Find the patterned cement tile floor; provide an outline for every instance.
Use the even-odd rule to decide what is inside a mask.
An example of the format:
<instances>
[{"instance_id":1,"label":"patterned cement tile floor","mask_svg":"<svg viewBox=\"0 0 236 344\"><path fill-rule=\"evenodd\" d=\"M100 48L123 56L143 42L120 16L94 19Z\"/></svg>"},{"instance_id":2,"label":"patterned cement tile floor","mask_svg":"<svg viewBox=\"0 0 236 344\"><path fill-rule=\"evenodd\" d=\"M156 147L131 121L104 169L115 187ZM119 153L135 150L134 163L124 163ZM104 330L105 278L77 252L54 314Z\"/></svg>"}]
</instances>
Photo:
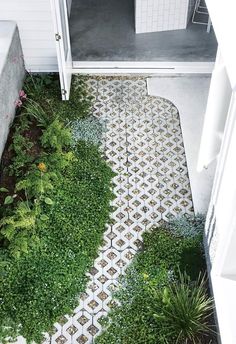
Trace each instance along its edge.
<instances>
[{"instance_id":1,"label":"patterned cement tile floor","mask_svg":"<svg viewBox=\"0 0 236 344\"><path fill-rule=\"evenodd\" d=\"M183 143L178 112L175 106L167 100L148 96L145 78L103 77L105 78L91 78L87 81L89 90L94 98L94 115L105 120L107 124L103 147L107 161L116 173L114 190L116 197L112 205L117 208L112 215L112 225L107 226L104 236L104 243L89 275L90 281L84 294L81 298L79 305L75 310L73 317L65 316L65 324L56 324L56 332L46 343L93 343L93 338L102 330L98 320L108 312L112 301L111 292L117 284L117 280L140 247L143 232L171 216L193 212L190 187Z\"/></svg>"}]
</instances>

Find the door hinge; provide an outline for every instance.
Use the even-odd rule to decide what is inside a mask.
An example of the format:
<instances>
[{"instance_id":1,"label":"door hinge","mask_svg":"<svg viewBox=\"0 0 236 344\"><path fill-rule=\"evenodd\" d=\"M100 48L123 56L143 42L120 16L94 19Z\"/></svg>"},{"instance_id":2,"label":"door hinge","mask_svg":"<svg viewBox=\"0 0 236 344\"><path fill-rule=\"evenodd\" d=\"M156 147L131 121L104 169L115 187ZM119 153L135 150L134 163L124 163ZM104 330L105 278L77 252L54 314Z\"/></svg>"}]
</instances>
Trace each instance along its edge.
<instances>
[{"instance_id":1,"label":"door hinge","mask_svg":"<svg viewBox=\"0 0 236 344\"><path fill-rule=\"evenodd\" d=\"M67 93L68 92L64 89L61 89L61 91L62 95L66 95Z\"/></svg>"},{"instance_id":2,"label":"door hinge","mask_svg":"<svg viewBox=\"0 0 236 344\"><path fill-rule=\"evenodd\" d=\"M60 34L58 33L56 33L55 36L56 41L59 41L61 38Z\"/></svg>"}]
</instances>

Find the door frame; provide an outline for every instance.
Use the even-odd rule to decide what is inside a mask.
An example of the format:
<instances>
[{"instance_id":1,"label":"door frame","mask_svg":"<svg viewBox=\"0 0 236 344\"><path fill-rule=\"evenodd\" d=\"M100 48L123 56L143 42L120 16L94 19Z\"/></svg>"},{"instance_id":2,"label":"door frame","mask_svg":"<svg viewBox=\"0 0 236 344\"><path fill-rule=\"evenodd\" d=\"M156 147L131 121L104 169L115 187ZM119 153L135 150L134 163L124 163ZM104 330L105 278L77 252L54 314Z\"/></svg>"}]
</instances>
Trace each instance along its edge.
<instances>
[{"instance_id":1,"label":"door frame","mask_svg":"<svg viewBox=\"0 0 236 344\"><path fill-rule=\"evenodd\" d=\"M77 61L72 59L69 26L69 21L68 14L65 20L65 30L69 53L69 61L64 54L63 39L63 35L61 13L59 5L60 1L61 1L64 7L64 12L67 12L67 0L51 0L52 14L54 24L55 36L59 34L60 38L58 41L56 38L56 47L57 51L58 67L60 78L62 94L62 100L68 100L69 98L71 80L72 74L111 74L109 75L118 74L141 74L146 75L169 74L211 74L213 70L215 62L176 62L140 61Z\"/></svg>"},{"instance_id":2,"label":"door frame","mask_svg":"<svg viewBox=\"0 0 236 344\"><path fill-rule=\"evenodd\" d=\"M73 61L73 66L72 70L73 74L79 73L86 74L176 74L197 74L211 74L213 70L215 62L166 62L144 61L140 62L134 61Z\"/></svg>"},{"instance_id":3,"label":"door frame","mask_svg":"<svg viewBox=\"0 0 236 344\"><path fill-rule=\"evenodd\" d=\"M65 0L50 0L51 4L52 17L53 21L57 55L58 67L61 89L62 100L69 100L73 66L69 28L67 1ZM63 9L63 14L60 6L61 5Z\"/></svg>"}]
</instances>

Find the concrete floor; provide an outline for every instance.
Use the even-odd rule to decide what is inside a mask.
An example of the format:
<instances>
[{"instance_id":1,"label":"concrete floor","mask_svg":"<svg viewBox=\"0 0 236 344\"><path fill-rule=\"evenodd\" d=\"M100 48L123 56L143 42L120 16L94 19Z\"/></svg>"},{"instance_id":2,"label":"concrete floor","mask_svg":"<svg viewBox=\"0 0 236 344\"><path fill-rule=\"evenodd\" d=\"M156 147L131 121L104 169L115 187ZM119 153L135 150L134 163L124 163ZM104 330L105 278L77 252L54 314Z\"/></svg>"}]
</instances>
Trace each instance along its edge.
<instances>
[{"instance_id":1,"label":"concrete floor","mask_svg":"<svg viewBox=\"0 0 236 344\"><path fill-rule=\"evenodd\" d=\"M135 34L134 11L134 0L73 0L70 21L70 30L73 61L147 61L182 62L209 62L215 60L217 44L213 29L210 34L206 34L206 27L201 25L190 24L187 30L178 30L155 33L139 34Z\"/></svg>"},{"instance_id":2,"label":"concrete floor","mask_svg":"<svg viewBox=\"0 0 236 344\"><path fill-rule=\"evenodd\" d=\"M153 96L162 97L170 100L177 108L179 112L182 132L191 187L194 207L195 212L205 213L208 209L212 188L216 165L214 161L207 169L200 172L197 171L197 164L203 125L210 83L210 75L191 75L187 76L181 75L183 76L174 76L149 78L147 83L148 87L148 94Z\"/></svg>"}]
</instances>

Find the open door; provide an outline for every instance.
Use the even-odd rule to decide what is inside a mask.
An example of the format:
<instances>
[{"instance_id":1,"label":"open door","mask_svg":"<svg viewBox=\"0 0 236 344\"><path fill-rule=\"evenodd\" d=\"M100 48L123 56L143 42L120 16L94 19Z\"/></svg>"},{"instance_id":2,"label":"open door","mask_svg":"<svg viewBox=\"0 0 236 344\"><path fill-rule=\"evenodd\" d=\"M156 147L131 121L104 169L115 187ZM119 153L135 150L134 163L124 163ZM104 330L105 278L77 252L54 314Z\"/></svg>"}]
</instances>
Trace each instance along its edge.
<instances>
[{"instance_id":1,"label":"open door","mask_svg":"<svg viewBox=\"0 0 236 344\"><path fill-rule=\"evenodd\" d=\"M69 100L72 74L72 60L69 30L68 16L67 1L65 0L51 0L52 14L53 19L55 36L57 53L58 65L60 80L62 100Z\"/></svg>"}]
</instances>

